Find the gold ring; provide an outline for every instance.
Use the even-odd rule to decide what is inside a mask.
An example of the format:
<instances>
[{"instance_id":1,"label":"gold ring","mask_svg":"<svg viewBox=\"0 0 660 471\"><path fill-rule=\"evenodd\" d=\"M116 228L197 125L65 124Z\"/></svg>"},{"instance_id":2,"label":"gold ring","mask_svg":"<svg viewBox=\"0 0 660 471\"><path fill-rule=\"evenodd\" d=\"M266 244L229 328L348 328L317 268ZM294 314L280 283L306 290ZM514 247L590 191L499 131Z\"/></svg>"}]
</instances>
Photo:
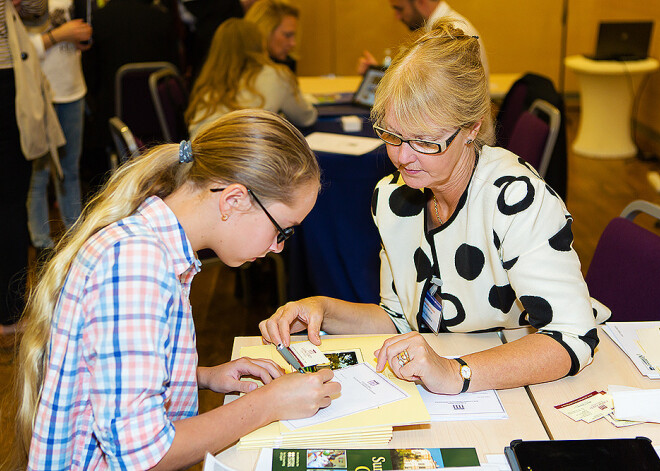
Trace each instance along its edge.
<instances>
[{"instance_id":1,"label":"gold ring","mask_svg":"<svg viewBox=\"0 0 660 471\"><path fill-rule=\"evenodd\" d=\"M400 367L402 367L406 364L411 361L410 357L407 351L408 350L403 350L403 351L399 353L396 357L399 363Z\"/></svg>"}]
</instances>

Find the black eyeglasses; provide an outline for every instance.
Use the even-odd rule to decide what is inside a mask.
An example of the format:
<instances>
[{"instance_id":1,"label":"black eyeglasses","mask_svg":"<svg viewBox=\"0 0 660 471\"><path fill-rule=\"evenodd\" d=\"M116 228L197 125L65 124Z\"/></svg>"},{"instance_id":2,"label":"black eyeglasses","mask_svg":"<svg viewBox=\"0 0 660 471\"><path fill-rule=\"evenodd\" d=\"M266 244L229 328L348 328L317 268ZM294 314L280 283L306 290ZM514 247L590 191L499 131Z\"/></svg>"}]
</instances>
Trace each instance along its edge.
<instances>
[{"instance_id":1,"label":"black eyeglasses","mask_svg":"<svg viewBox=\"0 0 660 471\"><path fill-rule=\"evenodd\" d=\"M411 148L416 151L423 154L437 154L445 152L462 128L458 128L445 142L437 142L415 139L406 140L402 136L375 125L374 124L373 128L378 137L385 142L393 146L400 146L404 143L408 143Z\"/></svg>"},{"instance_id":2,"label":"black eyeglasses","mask_svg":"<svg viewBox=\"0 0 660 471\"><path fill-rule=\"evenodd\" d=\"M292 236L294 233L294 227L282 228L275 220L265 207L251 190L247 189L248 192L262 209L267 216L278 231L277 240L278 244L282 243ZM224 190L224 188L216 189L211 189L212 192L220 192Z\"/></svg>"}]
</instances>

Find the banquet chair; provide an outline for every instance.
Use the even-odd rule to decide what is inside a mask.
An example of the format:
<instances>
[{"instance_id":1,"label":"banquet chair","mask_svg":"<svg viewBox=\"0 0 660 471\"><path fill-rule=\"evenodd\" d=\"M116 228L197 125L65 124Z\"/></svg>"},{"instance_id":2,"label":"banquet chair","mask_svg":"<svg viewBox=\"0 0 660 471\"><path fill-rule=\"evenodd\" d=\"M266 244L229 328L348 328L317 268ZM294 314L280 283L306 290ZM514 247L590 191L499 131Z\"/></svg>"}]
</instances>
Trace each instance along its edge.
<instances>
[{"instance_id":1,"label":"banquet chair","mask_svg":"<svg viewBox=\"0 0 660 471\"><path fill-rule=\"evenodd\" d=\"M119 165L131 157L137 154L141 145L139 142L134 136L128 126L115 116L109 119L109 126L110 132L114 145L115 149L110 156L110 167L112 171L116 170Z\"/></svg>"},{"instance_id":2,"label":"banquet chair","mask_svg":"<svg viewBox=\"0 0 660 471\"><path fill-rule=\"evenodd\" d=\"M168 62L142 62L126 64L119 68L115 76L115 115L121 120L132 130L133 134L146 144L163 141L164 138L149 88L149 77L153 72L163 69L168 69L178 73L176 66Z\"/></svg>"},{"instance_id":3,"label":"banquet chair","mask_svg":"<svg viewBox=\"0 0 660 471\"><path fill-rule=\"evenodd\" d=\"M184 114L188 103L188 92L183 78L175 71L168 68L163 68L150 74L149 79L149 88L162 134L165 140L169 142L177 142L188 137L188 133L184 118Z\"/></svg>"},{"instance_id":4,"label":"banquet chair","mask_svg":"<svg viewBox=\"0 0 660 471\"><path fill-rule=\"evenodd\" d=\"M660 320L660 297L658 293L658 282L660 278L660 235L644 228L632 221L638 214L644 213L660 221L660 206L639 199L626 206L619 217L614 218L606 227L600 237L585 279L592 297L609 307L612 312L611 321L637 321Z\"/></svg>"},{"instance_id":5,"label":"banquet chair","mask_svg":"<svg viewBox=\"0 0 660 471\"><path fill-rule=\"evenodd\" d=\"M562 199L566 200L567 192L567 157L566 118L563 97L556 90L552 81L547 77L532 73L527 73L511 86L499 108L496 119L496 146L508 149L513 131L520 116L523 112L528 111L535 99L542 99L553 105L559 110L561 119L556 141L549 164L543 176L545 180Z\"/></svg>"},{"instance_id":6,"label":"banquet chair","mask_svg":"<svg viewBox=\"0 0 660 471\"><path fill-rule=\"evenodd\" d=\"M541 177L545 178L549 164L555 148L560 127L561 117L559 110L554 106L545 100L537 99L532 104L529 109L520 114L513 129L506 148L525 160L535 168Z\"/></svg>"}]
</instances>

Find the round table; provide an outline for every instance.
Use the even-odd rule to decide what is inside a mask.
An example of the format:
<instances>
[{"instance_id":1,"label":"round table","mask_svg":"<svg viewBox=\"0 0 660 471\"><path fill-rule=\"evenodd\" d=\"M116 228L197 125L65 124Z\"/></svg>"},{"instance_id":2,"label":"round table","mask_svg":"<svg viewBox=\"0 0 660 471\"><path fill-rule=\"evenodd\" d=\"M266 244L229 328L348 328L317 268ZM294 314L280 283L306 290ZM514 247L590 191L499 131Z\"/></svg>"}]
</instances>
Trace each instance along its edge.
<instances>
[{"instance_id":1,"label":"round table","mask_svg":"<svg viewBox=\"0 0 660 471\"><path fill-rule=\"evenodd\" d=\"M659 68L659 62L652 58L636 61L598 61L589 59L581 55L565 57L565 66L575 72L579 80L581 115L577 136L572 147L575 152L584 156L600 158L625 158L634 156L638 153L632 137L631 126L631 118L634 96L643 77Z\"/></svg>"}]
</instances>

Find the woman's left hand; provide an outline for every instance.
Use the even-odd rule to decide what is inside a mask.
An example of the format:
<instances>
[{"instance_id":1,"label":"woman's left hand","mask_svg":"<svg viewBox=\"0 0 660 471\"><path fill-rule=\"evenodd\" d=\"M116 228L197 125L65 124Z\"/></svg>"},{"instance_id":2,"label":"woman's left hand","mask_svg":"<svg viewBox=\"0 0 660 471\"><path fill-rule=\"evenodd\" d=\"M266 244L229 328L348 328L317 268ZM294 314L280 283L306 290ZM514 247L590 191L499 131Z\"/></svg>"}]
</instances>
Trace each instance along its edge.
<instances>
[{"instance_id":1,"label":"woman's left hand","mask_svg":"<svg viewBox=\"0 0 660 471\"><path fill-rule=\"evenodd\" d=\"M458 362L439 356L418 332L411 332L387 339L381 348L374 353L377 358L377 371L382 372L388 362L396 377L409 381L420 380L428 390L435 393L450 394L458 394L462 387L462 381L458 372ZM407 352L408 359L407 361L404 352Z\"/></svg>"},{"instance_id":2,"label":"woman's left hand","mask_svg":"<svg viewBox=\"0 0 660 471\"><path fill-rule=\"evenodd\" d=\"M200 389L209 389L219 393L240 392L246 393L255 390L259 385L252 381L241 381L242 376L248 376L257 378L261 380L263 384L269 384L273 379L283 375L284 371L281 367L271 360L263 359L255 359L244 357L213 367L198 367L198 382Z\"/></svg>"}]
</instances>

